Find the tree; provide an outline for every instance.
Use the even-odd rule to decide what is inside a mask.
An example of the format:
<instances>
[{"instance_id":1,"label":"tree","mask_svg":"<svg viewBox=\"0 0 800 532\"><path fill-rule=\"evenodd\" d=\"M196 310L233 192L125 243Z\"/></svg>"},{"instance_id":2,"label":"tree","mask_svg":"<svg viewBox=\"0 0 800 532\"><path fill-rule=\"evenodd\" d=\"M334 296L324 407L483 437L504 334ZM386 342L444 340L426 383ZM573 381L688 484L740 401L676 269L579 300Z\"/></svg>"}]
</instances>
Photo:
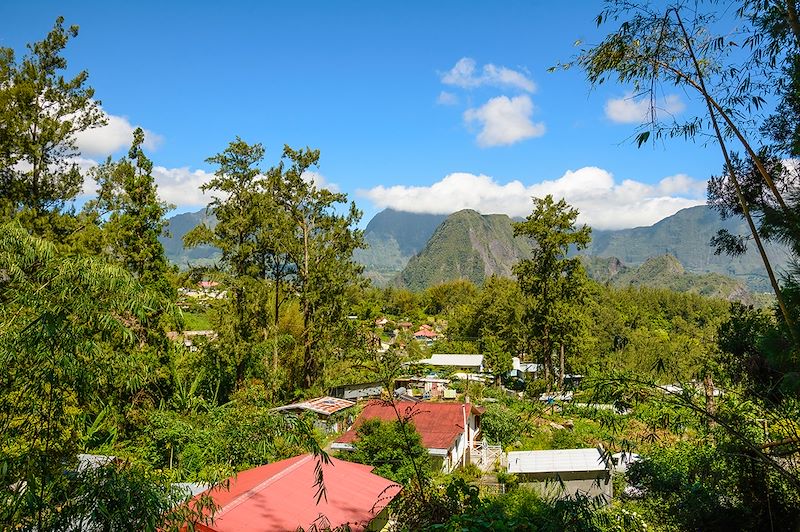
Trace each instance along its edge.
<instances>
[{"instance_id":1,"label":"tree","mask_svg":"<svg viewBox=\"0 0 800 532\"><path fill-rule=\"evenodd\" d=\"M415 477L415 471L412 465L412 460L427 472L429 467L427 450L422 446L421 438L412 423L407 423L404 430L398 421L383 421L379 419L371 419L365 421L357 430L357 440L354 451L343 456L344 458L360 463L371 465L375 467L374 473L404 485Z\"/></svg>"},{"instance_id":2,"label":"tree","mask_svg":"<svg viewBox=\"0 0 800 532\"><path fill-rule=\"evenodd\" d=\"M0 49L0 212L4 218L18 218L28 228L37 234L48 234L59 229L58 219L64 206L80 192L83 180L74 158L79 154L75 141L75 134L104 124L105 120L98 101L93 99L94 91L87 85L88 73L83 70L71 79L64 79L63 72L67 67L67 60L61 55L69 40L78 34L78 26L63 27L64 18L59 16L53 28L42 41L28 45L29 53L18 64L13 50L8 48Z\"/></svg>"},{"instance_id":3,"label":"tree","mask_svg":"<svg viewBox=\"0 0 800 532\"><path fill-rule=\"evenodd\" d=\"M729 148L730 141L738 142L755 168L755 172L791 233L800 235L800 218L772 177L748 132L766 101L763 96L786 87L786 83L774 67L796 54L800 40L800 28L794 1L763 2L745 1L737 12L739 18L750 23L749 30L737 34L745 36L739 41L729 34L714 35L711 30L719 21L719 15L712 11L704 13L679 1L654 10L649 4L612 0L597 18L598 24L623 19L618 30L611 33L597 46L582 51L575 62L584 69L591 84L600 84L612 76L622 83L632 84L637 94L650 96L649 114L636 138L639 147L650 138L711 136L720 148L725 166L725 174L763 262L780 310L795 345L800 345L794 320L764 247L752 210L754 206L743 190L741 176ZM706 113L684 122L662 122L659 118L657 96L663 84L680 86L698 94L705 105ZM733 54L742 47L749 48L753 54Z\"/></svg>"},{"instance_id":4,"label":"tree","mask_svg":"<svg viewBox=\"0 0 800 532\"><path fill-rule=\"evenodd\" d=\"M148 312L166 304L159 297L155 297L125 271L95 258L69 257L58 253L53 244L31 236L17 224L9 223L0 226L0 360L4 369L0 381L0 431L4 436L0 445L0 485L5 486L25 486L25 490L3 490L2 527L21 522L24 528L48 529L65 481L64 468L73 463L81 441L85 416L90 415L108 398L101 391L112 377L116 359L114 355L136 344L143 334L142 327Z\"/></svg>"},{"instance_id":5,"label":"tree","mask_svg":"<svg viewBox=\"0 0 800 532\"><path fill-rule=\"evenodd\" d=\"M560 371L559 378L562 384L565 367L565 352L576 348L576 333L581 303L585 297L586 275L579 258L566 258L571 245L579 250L585 248L590 241L590 228L585 225L579 228L574 227L578 211L569 207L563 199L556 203L550 194L543 198L533 198L534 209L524 222L514 223L514 235L528 237L533 243L532 257L516 264L513 269L525 298L524 319L526 348L529 355L535 355L544 361L546 380L554 376L553 352L558 349L560 353Z\"/></svg>"},{"instance_id":6,"label":"tree","mask_svg":"<svg viewBox=\"0 0 800 532\"><path fill-rule=\"evenodd\" d=\"M120 263L142 283L168 294L172 289L166 277L168 266L163 247L159 240L166 224L164 217L170 206L159 200L156 185L152 175L153 163L147 158L142 149L145 137L142 128L137 128L134 132L133 142L127 156L115 163L109 159L94 170L94 177L98 184L98 198L88 204L88 210L94 210L100 219L107 215L106 221L102 223L106 245L103 251Z\"/></svg>"},{"instance_id":7,"label":"tree","mask_svg":"<svg viewBox=\"0 0 800 532\"><path fill-rule=\"evenodd\" d=\"M258 345L265 341L269 323L267 290L261 281L264 268L259 258L263 257L263 244L276 235L269 234L264 218L269 206L265 180L259 165L263 159L265 150L261 144L249 144L238 137L222 152L210 158L206 162L218 165L214 177L202 187L204 191L212 191L212 201L207 208L218 222L212 229L205 225L197 226L183 237L188 248L200 244L211 244L221 250L222 272L229 287L229 298L220 305L216 327L224 347L225 364L233 366L233 387L239 387L259 354Z\"/></svg>"},{"instance_id":8,"label":"tree","mask_svg":"<svg viewBox=\"0 0 800 532\"><path fill-rule=\"evenodd\" d=\"M332 352L348 338L339 334L344 332L345 291L356 281L363 268L353 261L353 250L364 246L362 232L353 228L362 215L353 202L345 214L337 214L338 204L346 204L346 195L317 187L308 173L311 168L317 166L320 154L318 150L305 149L297 150L284 146L282 161L268 172L270 194L280 214L288 219L287 232L272 237L281 240L279 248L289 259L293 267L293 287L297 294L303 318L302 342L304 383L307 388L316 384L321 374L326 351Z\"/></svg>"}]
</instances>

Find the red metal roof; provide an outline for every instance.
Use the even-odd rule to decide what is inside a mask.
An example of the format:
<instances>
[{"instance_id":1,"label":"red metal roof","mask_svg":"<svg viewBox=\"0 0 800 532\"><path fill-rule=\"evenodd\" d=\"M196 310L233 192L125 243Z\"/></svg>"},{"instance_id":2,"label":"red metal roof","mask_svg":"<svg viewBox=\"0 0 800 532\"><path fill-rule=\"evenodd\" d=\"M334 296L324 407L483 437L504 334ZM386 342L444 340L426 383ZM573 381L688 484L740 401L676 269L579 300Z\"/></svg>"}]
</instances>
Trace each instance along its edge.
<instances>
[{"instance_id":1,"label":"red metal roof","mask_svg":"<svg viewBox=\"0 0 800 532\"><path fill-rule=\"evenodd\" d=\"M219 507L211 525L196 524L196 530L208 532L227 532L251 530L294 531L300 526L307 530L315 523L321 530L327 521L332 529L348 523L352 531L363 531L368 524L400 491L400 486L371 472L372 467L331 458L331 463L323 466L323 475L326 494L316 505L315 466L317 461L310 453L241 472L231 480L228 489L216 488L209 492ZM328 520L321 522L321 516Z\"/></svg>"},{"instance_id":2,"label":"red metal roof","mask_svg":"<svg viewBox=\"0 0 800 532\"><path fill-rule=\"evenodd\" d=\"M435 338L439 336L436 333L429 329L421 329L414 333L414 337L418 337Z\"/></svg>"},{"instance_id":3,"label":"red metal roof","mask_svg":"<svg viewBox=\"0 0 800 532\"><path fill-rule=\"evenodd\" d=\"M483 410L470 404L456 403L438 403L401 401L396 403L400 415L406 418L410 418L421 436L422 444L426 449L450 449L458 436L464 432L464 413L482 414ZM357 438L356 432L365 419L380 419L386 421L397 421L397 416L390 403L374 401L368 404L351 428L338 439L337 443L353 443Z\"/></svg>"}]
</instances>

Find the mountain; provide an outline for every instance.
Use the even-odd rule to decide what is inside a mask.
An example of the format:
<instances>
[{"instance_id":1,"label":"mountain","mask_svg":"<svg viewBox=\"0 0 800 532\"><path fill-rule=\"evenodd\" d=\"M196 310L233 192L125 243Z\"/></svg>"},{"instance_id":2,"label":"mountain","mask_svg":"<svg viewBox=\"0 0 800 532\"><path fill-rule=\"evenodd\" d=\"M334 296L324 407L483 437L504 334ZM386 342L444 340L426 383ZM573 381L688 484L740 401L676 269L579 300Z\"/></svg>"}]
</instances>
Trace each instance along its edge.
<instances>
[{"instance_id":1,"label":"mountain","mask_svg":"<svg viewBox=\"0 0 800 532\"><path fill-rule=\"evenodd\" d=\"M365 274L377 284L385 285L405 267L410 258L423 249L436 229L447 217L446 215L420 214L385 209L374 216L365 229L364 238L369 248L354 252L354 259L365 266Z\"/></svg>"},{"instance_id":2,"label":"mountain","mask_svg":"<svg viewBox=\"0 0 800 532\"><path fill-rule=\"evenodd\" d=\"M751 304L755 302L742 281L717 273L696 274L688 272L677 258L669 254L651 257L637 267L628 267L615 257L607 258L582 256L589 277L599 282L618 287L640 287L663 288L678 292L687 292L715 298L740 301Z\"/></svg>"},{"instance_id":3,"label":"mountain","mask_svg":"<svg viewBox=\"0 0 800 532\"><path fill-rule=\"evenodd\" d=\"M215 218L206 214L206 209L204 208L199 211L179 214L167 220L165 231L166 236L158 238L164 248L167 259L182 268L187 267L190 262L194 265L201 265L215 262L219 257L219 250L212 246L204 245L189 249L184 249L182 239L185 234L201 223L206 223L212 227L217 224Z\"/></svg>"},{"instance_id":4,"label":"mountain","mask_svg":"<svg viewBox=\"0 0 800 532\"><path fill-rule=\"evenodd\" d=\"M681 210L651 226L617 230L592 230L592 243L579 254L607 258L615 257L628 266L639 266L651 257L670 254L690 273L717 273L732 277L745 283L753 291L766 292L771 290L759 255L753 248L740 258L714 254L709 242L719 229L724 228L735 234L750 234L744 221L736 219L721 220L716 212L707 206L697 206ZM788 262L788 255L782 247L770 244L766 246L768 254L777 268L785 267Z\"/></svg>"},{"instance_id":5,"label":"mountain","mask_svg":"<svg viewBox=\"0 0 800 532\"><path fill-rule=\"evenodd\" d=\"M439 283L464 277L480 285L486 277L493 275L510 276L512 265L521 259L530 256L529 246L523 239L514 237L510 217L501 214L483 215L475 211L467 209L455 213L449 216L439 225L422 251L411 258L406 266L397 278L396 282L415 291Z\"/></svg>"}]
</instances>

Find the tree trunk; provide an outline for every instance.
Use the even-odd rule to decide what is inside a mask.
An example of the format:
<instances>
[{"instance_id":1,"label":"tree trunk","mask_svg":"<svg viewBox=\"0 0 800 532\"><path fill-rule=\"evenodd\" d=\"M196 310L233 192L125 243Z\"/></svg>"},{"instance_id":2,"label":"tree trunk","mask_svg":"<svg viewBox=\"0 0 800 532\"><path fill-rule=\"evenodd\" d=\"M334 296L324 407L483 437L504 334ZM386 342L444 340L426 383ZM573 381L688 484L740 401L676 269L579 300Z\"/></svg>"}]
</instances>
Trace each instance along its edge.
<instances>
[{"instance_id":1,"label":"tree trunk","mask_svg":"<svg viewBox=\"0 0 800 532\"><path fill-rule=\"evenodd\" d=\"M687 46L689 53L694 65L699 85L698 89L705 100L718 143L723 154L730 179L733 184L744 215L765 267L782 314L785 320L794 344L796 348L800 343L794 321L787 308L781 291L769 260L764 249L760 236L750 214L749 206L742 192L723 137L716 118L716 108L727 122L749 153L786 213L792 220L796 220L796 215L788 209L757 156L732 122L707 91L699 62L692 47L691 42L679 14L676 9L676 16Z\"/></svg>"},{"instance_id":2,"label":"tree trunk","mask_svg":"<svg viewBox=\"0 0 800 532\"><path fill-rule=\"evenodd\" d=\"M564 382L565 362L565 351L564 346L562 343L560 346L560 361L559 359L560 364L559 385L559 389L563 389Z\"/></svg>"}]
</instances>

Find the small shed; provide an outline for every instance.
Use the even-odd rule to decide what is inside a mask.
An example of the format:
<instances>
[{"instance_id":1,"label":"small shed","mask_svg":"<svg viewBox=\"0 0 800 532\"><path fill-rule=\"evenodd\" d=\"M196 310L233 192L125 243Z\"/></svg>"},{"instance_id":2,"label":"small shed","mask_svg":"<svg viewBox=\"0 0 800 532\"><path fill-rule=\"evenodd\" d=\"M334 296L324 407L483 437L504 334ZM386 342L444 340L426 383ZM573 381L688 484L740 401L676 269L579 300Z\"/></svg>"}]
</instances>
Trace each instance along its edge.
<instances>
[{"instance_id":1,"label":"small shed","mask_svg":"<svg viewBox=\"0 0 800 532\"><path fill-rule=\"evenodd\" d=\"M507 456L508 472L516 474L520 482L529 484L540 493L562 497L570 497L578 493L594 497L600 495L609 500L614 496L611 479L611 466L599 449L595 448L573 449L528 451L509 452Z\"/></svg>"},{"instance_id":2,"label":"small shed","mask_svg":"<svg viewBox=\"0 0 800 532\"><path fill-rule=\"evenodd\" d=\"M282 412L314 412L317 416L317 420L315 426L327 432L338 432L347 428L350 423L351 419L347 419L346 410L355 405L355 402L350 400L327 396L325 396L305 401L282 406L273 409L273 411Z\"/></svg>"}]
</instances>

